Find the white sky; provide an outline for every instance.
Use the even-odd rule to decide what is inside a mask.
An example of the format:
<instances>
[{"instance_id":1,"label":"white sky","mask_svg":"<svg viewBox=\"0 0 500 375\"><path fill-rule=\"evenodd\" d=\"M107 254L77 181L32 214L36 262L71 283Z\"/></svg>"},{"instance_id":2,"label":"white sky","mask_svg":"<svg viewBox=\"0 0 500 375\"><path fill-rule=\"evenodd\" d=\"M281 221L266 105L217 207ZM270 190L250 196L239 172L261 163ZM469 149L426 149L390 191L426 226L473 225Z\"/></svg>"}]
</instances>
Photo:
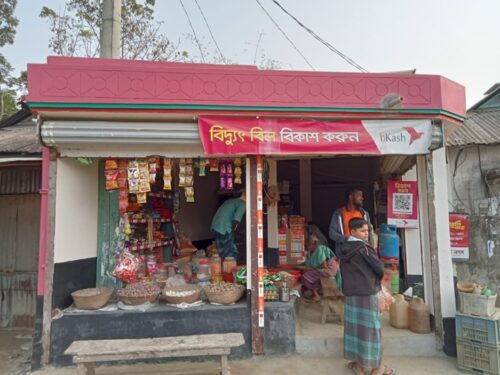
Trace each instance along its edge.
<instances>
[{"instance_id":1,"label":"white sky","mask_svg":"<svg viewBox=\"0 0 500 375\"><path fill-rule=\"evenodd\" d=\"M484 92L496 82L500 82L500 0L415 0L279 0L282 5L319 35L371 72L381 72L416 68L418 73L443 75L467 87L467 108L482 98ZM255 49L259 33L264 33L260 47L266 57L280 61L284 69L311 70L266 16L254 0L198 0L210 24L216 39L224 55L241 64L253 64ZM20 21L14 46L4 47L3 52L17 70L25 69L28 62L44 62L47 55L51 54L48 44L50 34L47 23L38 16L43 4L58 10L64 6L65 0L19 0L16 14ZM288 35L317 70L332 71L357 71L315 40L269 0L260 0ZM191 30L178 0L157 0L156 18L164 22L164 33L176 42ZM194 0L183 0L198 35L205 45L210 44L214 47ZM186 45L194 55L197 51L193 45Z\"/></svg>"}]
</instances>

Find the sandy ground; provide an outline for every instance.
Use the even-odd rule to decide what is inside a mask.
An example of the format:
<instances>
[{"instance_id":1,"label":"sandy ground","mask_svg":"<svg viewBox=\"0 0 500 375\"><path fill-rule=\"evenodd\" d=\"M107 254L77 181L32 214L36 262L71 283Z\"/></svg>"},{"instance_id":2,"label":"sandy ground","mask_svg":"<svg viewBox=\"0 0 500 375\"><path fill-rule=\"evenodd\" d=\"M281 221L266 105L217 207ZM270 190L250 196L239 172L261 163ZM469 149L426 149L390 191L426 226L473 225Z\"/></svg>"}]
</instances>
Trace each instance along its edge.
<instances>
[{"instance_id":1,"label":"sandy ground","mask_svg":"<svg viewBox=\"0 0 500 375\"><path fill-rule=\"evenodd\" d=\"M331 374L346 375L352 372L345 367L346 361L340 358L316 357L306 357L297 355L288 357L256 357L252 359L234 361L230 361L232 374L279 375L312 374L316 375ZM23 375L27 374L40 375L71 375L84 374L79 370L73 367L69 368L61 368L47 367L34 372L29 372L31 348L31 331L25 330L3 329L0 332L0 375ZM96 369L96 375L114 374L129 375L142 374L140 375L181 374L192 375L211 374L215 375L219 373L219 362L215 360L204 362L172 362L164 364L139 364L124 366L101 366ZM456 359L443 357L399 357L385 358L385 363L396 369L398 374L427 374L431 375L452 374L460 374L456 369Z\"/></svg>"}]
</instances>

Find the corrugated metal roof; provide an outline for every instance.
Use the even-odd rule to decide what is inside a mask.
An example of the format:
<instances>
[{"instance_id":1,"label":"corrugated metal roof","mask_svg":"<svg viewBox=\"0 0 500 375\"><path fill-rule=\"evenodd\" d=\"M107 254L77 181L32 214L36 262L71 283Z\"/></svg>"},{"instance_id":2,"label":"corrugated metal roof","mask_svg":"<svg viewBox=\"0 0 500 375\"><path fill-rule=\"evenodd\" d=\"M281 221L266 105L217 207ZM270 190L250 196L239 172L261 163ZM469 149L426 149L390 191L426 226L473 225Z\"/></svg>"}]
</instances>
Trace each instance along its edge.
<instances>
[{"instance_id":1,"label":"corrugated metal roof","mask_svg":"<svg viewBox=\"0 0 500 375\"><path fill-rule=\"evenodd\" d=\"M29 125L24 125L14 126L0 130L0 153L18 154L40 154L43 147L39 144L36 132L36 126L32 124Z\"/></svg>"},{"instance_id":2,"label":"corrugated metal roof","mask_svg":"<svg viewBox=\"0 0 500 375\"><path fill-rule=\"evenodd\" d=\"M0 164L0 195L5 194L19 194L38 193L41 186L41 163L39 165L29 166L2 167Z\"/></svg>"},{"instance_id":3,"label":"corrugated metal roof","mask_svg":"<svg viewBox=\"0 0 500 375\"><path fill-rule=\"evenodd\" d=\"M500 108L497 109L491 109L471 110L466 114L468 115L463 125L461 126L447 138L446 143L448 147L469 145L474 144L480 145L493 144L500 144Z\"/></svg>"}]
</instances>

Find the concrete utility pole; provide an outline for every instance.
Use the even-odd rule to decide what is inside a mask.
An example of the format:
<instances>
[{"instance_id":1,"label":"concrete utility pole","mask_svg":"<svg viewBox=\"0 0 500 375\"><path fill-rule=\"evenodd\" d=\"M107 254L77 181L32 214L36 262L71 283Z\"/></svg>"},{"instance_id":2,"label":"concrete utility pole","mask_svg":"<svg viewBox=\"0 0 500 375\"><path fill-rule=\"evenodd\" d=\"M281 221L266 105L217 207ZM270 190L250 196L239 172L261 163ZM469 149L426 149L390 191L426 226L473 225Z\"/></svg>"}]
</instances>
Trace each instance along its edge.
<instances>
[{"instance_id":1,"label":"concrete utility pole","mask_svg":"<svg viewBox=\"0 0 500 375\"><path fill-rule=\"evenodd\" d=\"M103 0L102 26L100 33L100 58L121 58L121 0Z\"/></svg>"}]
</instances>

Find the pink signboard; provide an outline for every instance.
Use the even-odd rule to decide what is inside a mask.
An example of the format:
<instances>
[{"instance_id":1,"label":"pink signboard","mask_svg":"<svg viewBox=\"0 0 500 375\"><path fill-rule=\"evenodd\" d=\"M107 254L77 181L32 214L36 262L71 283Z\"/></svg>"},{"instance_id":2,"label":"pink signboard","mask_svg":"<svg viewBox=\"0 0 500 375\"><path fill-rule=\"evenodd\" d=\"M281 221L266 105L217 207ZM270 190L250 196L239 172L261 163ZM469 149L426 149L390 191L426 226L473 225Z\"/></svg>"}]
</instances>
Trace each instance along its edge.
<instances>
[{"instance_id":1,"label":"pink signboard","mask_svg":"<svg viewBox=\"0 0 500 375\"><path fill-rule=\"evenodd\" d=\"M449 213L449 222L450 238L452 257L455 260L469 260L469 231L468 216L464 214L456 213Z\"/></svg>"},{"instance_id":2,"label":"pink signboard","mask_svg":"<svg viewBox=\"0 0 500 375\"><path fill-rule=\"evenodd\" d=\"M387 216L388 224L395 225L400 228L418 228L418 186L416 181L388 180L387 185L388 202L387 205Z\"/></svg>"},{"instance_id":3,"label":"pink signboard","mask_svg":"<svg viewBox=\"0 0 500 375\"><path fill-rule=\"evenodd\" d=\"M207 155L226 155L259 154L263 155L294 154L356 154L367 155L396 154L423 154L428 153L432 138L432 128L430 120L359 120L329 121L231 117L198 117L200 136L204 150Z\"/></svg>"}]
</instances>

